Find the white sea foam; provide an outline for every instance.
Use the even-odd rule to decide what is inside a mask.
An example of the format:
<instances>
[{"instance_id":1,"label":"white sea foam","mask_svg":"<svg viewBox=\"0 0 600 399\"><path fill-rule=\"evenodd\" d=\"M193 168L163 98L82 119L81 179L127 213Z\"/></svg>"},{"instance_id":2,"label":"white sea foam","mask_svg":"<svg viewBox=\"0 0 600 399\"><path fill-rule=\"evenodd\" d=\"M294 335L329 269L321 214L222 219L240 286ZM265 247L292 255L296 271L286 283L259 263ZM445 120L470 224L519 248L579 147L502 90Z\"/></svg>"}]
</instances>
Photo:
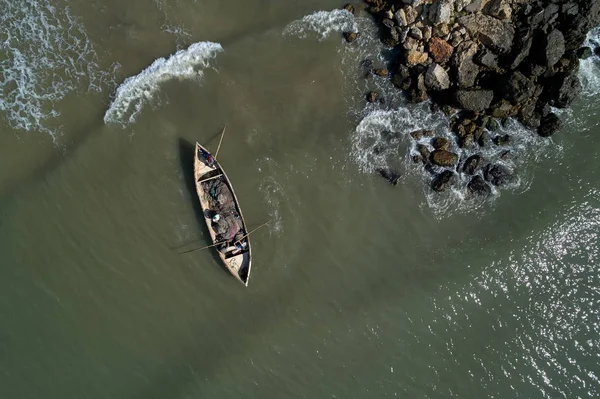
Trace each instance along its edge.
<instances>
[{"instance_id":1,"label":"white sea foam","mask_svg":"<svg viewBox=\"0 0 600 399\"><path fill-rule=\"evenodd\" d=\"M580 67L579 76L581 80L583 89L583 95L587 97L591 97L600 93L600 58L594 55L585 60L581 60ZM584 46L588 46L593 49L600 46L600 27L597 27L588 33Z\"/></svg>"},{"instance_id":2,"label":"white sea foam","mask_svg":"<svg viewBox=\"0 0 600 399\"><path fill-rule=\"evenodd\" d=\"M319 11L304 17L300 20L294 21L285 27L283 34L287 36L296 36L302 38L306 38L315 32L321 41L333 33L345 32L349 31L356 32L358 28L353 14L346 10L337 9L332 11Z\"/></svg>"},{"instance_id":3,"label":"white sea foam","mask_svg":"<svg viewBox=\"0 0 600 399\"><path fill-rule=\"evenodd\" d=\"M158 58L147 68L137 75L127 78L118 88L111 104L104 117L104 123L132 123L141 111L145 102L151 100L159 90L162 83L174 79L191 79L199 81L203 75L203 69L208 68L210 60L223 50L220 44L211 42L199 42L193 44L184 50L179 50L168 58Z\"/></svg>"},{"instance_id":4,"label":"white sea foam","mask_svg":"<svg viewBox=\"0 0 600 399\"><path fill-rule=\"evenodd\" d=\"M60 114L53 106L71 92L81 90L100 91L104 81L112 77L114 70L103 72L97 64L97 58L93 45L88 38L81 23L71 12L65 1L33 0L0 0L0 72L0 86L2 93L0 100L0 110L12 128L29 131L41 131L55 136L57 132L48 122Z\"/></svg>"}]
</instances>

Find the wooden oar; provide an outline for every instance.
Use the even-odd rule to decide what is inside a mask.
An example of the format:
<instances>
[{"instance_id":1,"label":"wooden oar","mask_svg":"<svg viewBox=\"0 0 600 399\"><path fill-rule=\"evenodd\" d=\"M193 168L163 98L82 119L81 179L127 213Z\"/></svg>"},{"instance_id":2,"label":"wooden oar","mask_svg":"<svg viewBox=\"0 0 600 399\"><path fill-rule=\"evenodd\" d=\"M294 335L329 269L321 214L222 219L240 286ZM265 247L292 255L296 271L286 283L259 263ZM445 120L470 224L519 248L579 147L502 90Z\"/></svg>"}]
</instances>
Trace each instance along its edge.
<instances>
[{"instance_id":1,"label":"wooden oar","mask_svg":"<svg viewBox=\"0 0 600 399\"><path fill-rule=\"evenodd\" d=\"M181 254L185 254L197 251L206 249L223 244L228 242L228 240L226 240L214 244L199 248L197 248L178 253ZM255 231L269 223L271 220L270 218L268 221L262 224L245 235L238 240L233 243L233 245L241 241Z\"/></svg>"},{"instance_id":2,"label":"wooden oar","mask_svg":"<svg viewBox=\"0 0 600 399\"><path fill-rule=\"evenodd\" d=\"M220 149L221 144L223 139L226 127L226 125L225 125L221 134L221 137L219 142L218 147L215 153L214 158L217 159L218 153Z\"/></svg>"}]
</instances>

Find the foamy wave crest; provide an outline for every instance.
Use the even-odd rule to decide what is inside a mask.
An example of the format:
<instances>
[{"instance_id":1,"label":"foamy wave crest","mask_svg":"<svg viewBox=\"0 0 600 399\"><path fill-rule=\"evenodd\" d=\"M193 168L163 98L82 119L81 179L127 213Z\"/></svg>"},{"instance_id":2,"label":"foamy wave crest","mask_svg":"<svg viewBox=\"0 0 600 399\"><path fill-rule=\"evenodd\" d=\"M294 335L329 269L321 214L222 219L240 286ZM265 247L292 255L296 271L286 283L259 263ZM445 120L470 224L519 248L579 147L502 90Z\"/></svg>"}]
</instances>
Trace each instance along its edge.
<instances>
[{"instance_id":1,"label":"foamy wave crest","mask_svg":"<svg viewBox=\"0 0 600 399\"><path fill-rule=\"evenodd\" d=\"M354 18L353 14L346 10L337 9L332 11L319 11L304 17L300 20L295 21L286 26L283 32L284 35L296 36L302 38L307 38L310 34L315 33L319 36L321 40L327 38L330 34L349 31L356 32L358 28Z\"/></svg>"},{"instance_id":2,"label":"foamy wave crest","mask_svg":"<svg viewBox=\"0 0 600 399\"><path fill-rule=\"evenodd\" d=\"M2 93L0 100L0 110L12 128L29 131L42 131L55 136L56 130L45 125L48 120L57 117L60 113L52 106L71 92L79 89L99 91L105 79L110 78L114 71L104 72L98 67L96 53L81 24L71 13L64 1L34 0L0 0L0 50L3 54L0 58L0 86Z\"/></svg>"},{"instance_id":3,"label":"foamy wave crest","mask_svg":"<svg viewBox=\"0 0 600 399\"><path fill-rule=\"evenodd\" d=\"M194 79L199 81L203 75L203 69L208 68L210 60L223 50L221 44L210 42L198 42L183 50L178 51L167 59L159 58L139 74L128 78L119 86L112 102L104 117L104 123L131 123L135 121L135 117L141 112L145 101L151 100L160 88L161 83L177 78L182 79Z\"/></svg>"},{"instance_id":4,"label":"foamy wave crest","mask_svg":"<svg viewBox=\"0 0 600 399\"><path fill-rule=\"evenodd\" d=\"M600 59L596 56L592 56L585 60L581 60L580 65L579 76L582 83L583 91L583 95L587 97L595 96L596 94L600 93ZM597 27L588 33L584 46L590 46L592 49L600 46L600 27Z\"/></svg>"}]
</instances>

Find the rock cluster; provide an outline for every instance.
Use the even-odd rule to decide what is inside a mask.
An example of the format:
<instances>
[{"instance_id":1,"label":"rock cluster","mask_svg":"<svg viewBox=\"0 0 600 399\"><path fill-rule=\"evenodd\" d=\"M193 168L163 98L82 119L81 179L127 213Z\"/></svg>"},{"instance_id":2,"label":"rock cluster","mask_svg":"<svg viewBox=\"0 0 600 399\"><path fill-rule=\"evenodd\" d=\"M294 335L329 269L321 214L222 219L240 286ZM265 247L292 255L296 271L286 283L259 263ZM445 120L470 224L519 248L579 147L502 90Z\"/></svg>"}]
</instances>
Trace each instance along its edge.
<instances>
[{"instance_id":1,"label":"rock cluster","mask_svg":"<svg viewBox=\"0 0 600 399\"><path fill-rule=\"evenodd\" d=\"M511 137L499 137L490 142L486 133L496 122L493 118L516 118L525 126L545 137L553 135L561 126L561 121L549 107L566 108L580 93L581 87L577 74L579 59L592 56L592 49L581 47L587 33L600 22L600 0L365 0L367 10L380 24L382 41L387 45L395 48L397 53L389 68L389 75L394 85L405 91L412 101L421 102L428 99L456 117L451 122L457 145L462 148L474 148L491 144L506 145ZM445 167L457 166L458 156L449 152L447 144L429 154L421 154L424 162ZM488 182L498 185L506 184L508 171L498 165L488 165L483 175ZM452 175L442 171L434 180L433 189L443 189L452 183ZM469 189L478 192L487 191L487 184L480 177L470 182ZM464 165L469 171L474 167L472 162Z\"/></svg>"}]
</instances>

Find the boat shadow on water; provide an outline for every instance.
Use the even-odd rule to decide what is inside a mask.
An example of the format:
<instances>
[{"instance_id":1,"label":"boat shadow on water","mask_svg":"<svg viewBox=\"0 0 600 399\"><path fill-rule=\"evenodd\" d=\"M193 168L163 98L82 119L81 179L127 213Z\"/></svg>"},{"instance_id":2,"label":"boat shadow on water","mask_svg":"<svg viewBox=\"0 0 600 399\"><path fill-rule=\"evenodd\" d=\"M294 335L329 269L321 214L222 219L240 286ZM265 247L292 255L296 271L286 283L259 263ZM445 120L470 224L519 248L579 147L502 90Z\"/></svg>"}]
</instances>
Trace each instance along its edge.
<instances>
[{"instance_id":1,"label":"boat shadow on water","mask_svg":"<svg viewBox=\"0 0 600 399\"><path fill-rule=\"evenodd\" d=\"M189 196L189 200L193 207L197 228L202 230L202 240L196 240L196 247L200 247L212 244L206 225L202 208L198 200L195 185L194 172L193 170L195 145L183 138L178 138L178 144L179 158L185 184L185 188ZM220 265L219 269L223 271L225 275L229 278L231 273L223 266L221 260L213 248L209 248L205 251L209 251L214 262ZM184 247L195 248L189 242L189 245L183 245L180 249ZM192 253L182 256L194 256Z\"/></svg>"}]
</instances>

